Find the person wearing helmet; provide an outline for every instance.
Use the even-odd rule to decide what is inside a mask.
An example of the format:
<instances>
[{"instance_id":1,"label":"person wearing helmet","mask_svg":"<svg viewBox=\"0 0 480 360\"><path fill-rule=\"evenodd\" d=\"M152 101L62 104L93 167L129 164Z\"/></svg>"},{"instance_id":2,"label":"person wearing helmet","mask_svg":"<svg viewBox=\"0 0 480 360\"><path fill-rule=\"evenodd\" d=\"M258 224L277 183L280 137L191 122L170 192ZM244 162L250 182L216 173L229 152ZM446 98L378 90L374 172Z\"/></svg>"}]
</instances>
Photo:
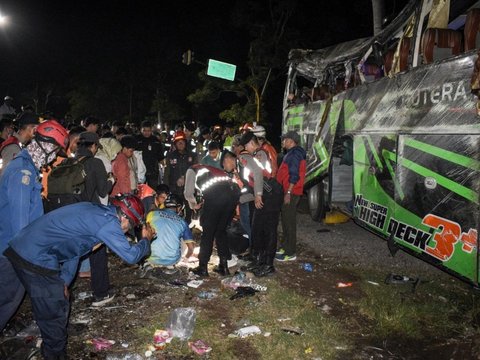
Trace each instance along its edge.
<instances>
[{"instance_id":1,"label":"person wearing helmet","mask_svg":"<svg viewBox=\"0 0 480 360\"><path fill-rule=\"evenodd\" d=\"M184 246L188 249L185 258L189 258L193 254L194 244L192 233L187 223L181 215L184 207L183 199L174 194L170 194L164 203L165 209L156 209L148 213L146 220L153 228L157 234L157 238L151 243L151 254L149 258L142 274L144 277L148 270L158 266L167 267L164 272L171 273L177 271L172 267L181 260Z\"/></svg>"},{"instance_id":2,"label":"person wearing helmet","mask_svg":"<svg viewBox=\"0 0 480 360\"><path fill-rule=\"evenodd\" d=\"M39 118L37 115L29 113L23 113L14 122L18 130L14 133L8 138L0 145L0 157L2 160L2 169L4 169L11 160L21 151L22 147L28 144L32 139L34 135L36 128L39 123ZM1 174L1 168L0 171Z\"/></svg>"},{"instance_id":3,"label":"person wearing helmet","mask_svg":"<svg viewBox=\"0 0 480 360\"><path fill-rule=\"evenodd\" d=\"M66 129L54 121L48 121L38 125L35 137L7 166L0 177L0 271L1 275L0 280L0 331L4 328L10 317L14 314L24 294L24 290L17 278L13 268L10 263L3 254L8 242L23 228L33 221L42 216L44 212L41 194L42 188L40 181L40 170L45 166L55 160L57 153L60 149L66 150L68 143L68 135Z\"/></svg>"},{"instance_id":4,"label":"person wearing helmet","mask_svg":"<svg viewBox=\"0 0 480 360\"><path fill-rule=\"evenodd\" d=\"M132 227L143 223L144 209L140 199L132 195L114 198L109 206L84 202L68 205L53 211L37 219L14 236L9 243L4 255L14 270L21 288L26 290L31 299L34 316L43 340L41 350L44 359L66 359L67 327L69 312L69 287L75 276L80 258L88 254L99 246L104 244L128 264L136 264L150 252L150 242L156 233L147 223L142 230L142 240L132 246L124 234ZM6 305L0 301L0 314L5 313ZM1 287L0 292L5 292L5 288Z\"/></svg>"},{"instance_id":5,"label":"person wearing helmet","mask_svg":"<svg viewBox=\"0 0 480 360\"><path fill-rule=\"evenodd\" d=\"M271 165L271 176L275 178L278 168L278 154L276 150L266 138L266 131L264 127L260 125L256 125L251 131L255 134L260 145L260 149L264 151L269 156L269 160Z\"/></svg>"},{"instance_id":6,"label":"person wearing helmet","mask_svg":"<svg viewBox=\"0 0 480 360\"><path fill-rule=\"evenodd\" d=\"M196 158L187 148L185 134L181 131L177 131L174 136L173 140L174 142L175 150L167 154L166 161L166 166L164 174L164 182L169 188L171 193L177 195L183 199L184 186L185 182L185 175L189 167L196 163ZM191 217L191 213L189 210L186 215L186 221L189 222Z\"/></svg>"}]
</instances>

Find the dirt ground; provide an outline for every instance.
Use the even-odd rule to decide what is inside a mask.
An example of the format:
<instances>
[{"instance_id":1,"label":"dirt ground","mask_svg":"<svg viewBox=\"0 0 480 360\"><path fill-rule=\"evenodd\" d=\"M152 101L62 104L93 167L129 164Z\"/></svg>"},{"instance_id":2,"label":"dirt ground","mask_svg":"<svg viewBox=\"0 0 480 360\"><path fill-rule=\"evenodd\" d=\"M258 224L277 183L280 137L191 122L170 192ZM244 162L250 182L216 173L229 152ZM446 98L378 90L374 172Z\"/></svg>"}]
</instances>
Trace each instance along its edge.
<instances>
[{"instance_id":1,"label":"dirt ground","mask_svg":"<svg viewBox=\"0 0 480 360\"><path fill-rule=\"evenodd\" d=\"M268 286L275 282L303 296L322 312L342 323L353 346L344 352L338 352L338 359L480 359L480 346L475 333L437 337L432 334L428 341L424 338L412 343L412 339L402 339L393 335L380 338L372 336L375 324L350 305L365 295L358 284L373 268L380 277L392 273L419 277L424 280L457 285L459 281L423 262L401 252L392 258L384 241L361 229L351 221L340 225L326 225L311 221L307 214L299 213L298 225L299 250L297 261L276 264L277 273L270 278L258 280L259 284ZM230 306L237 306L227 300L215 302L198 299L199 290L210 290L233 293L231 289L223 289L220 277L210 276L198 290L184 285L190 278L186 269L170 276L155 270L142 279L138 267L125 265L115 255L109 254L110 279L116 296L114 300L102 308L91 308L92 297L82 298L89 290L89 280L77 279L72 289L72 306L69 329L68 353L71 359L145 359L145 338L153 337L154 328L164 328L165 320L173 309L180 307L194 307L199 315L222 322L221 335L226 336L238 329L239 324L228 316ZM232 343L232 354L238 359L262 359L260 350L248 342L236 338ZM156 351L150 359L192 359L200 357L194 354L186 355L184 351L176 352L167 348L163 351ZM100 337L114 340L115 344L108 350L96 350L91 340ZM31 321L31 314L27 298L16 317L28 325ZM312 264L313 271L307 271L301 266L305 263ZM467 294L472 290L467 286L460 285L460 289ZM264 299L262 293L256 293L256 299L260 304ZM374 278L371 286L378 286L382 279ZM339 283L354 284L340 289ZM217 354L211 358L223 359L221 355ZM297 358L314 358L303 354ZM10 359L27 359L19 355ZM421 284L416 291L421 293Z\"/></svg>"}]
</instances>

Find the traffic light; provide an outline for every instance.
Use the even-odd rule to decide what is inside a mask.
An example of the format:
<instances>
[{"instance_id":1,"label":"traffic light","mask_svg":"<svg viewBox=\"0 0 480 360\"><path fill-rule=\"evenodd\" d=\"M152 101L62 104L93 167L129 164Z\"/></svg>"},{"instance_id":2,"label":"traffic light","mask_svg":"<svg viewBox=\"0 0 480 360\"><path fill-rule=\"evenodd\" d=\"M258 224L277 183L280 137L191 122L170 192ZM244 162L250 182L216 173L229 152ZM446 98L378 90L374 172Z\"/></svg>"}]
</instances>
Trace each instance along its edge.
<instances>
[{"instance_id":1,"label":"traffic light","mask_svg":"<svg viewBox=\"0 0 480 360\"><path fill-rule=\"evenodd\" d=\"M194 56L194 52L190 50L187 50L186 52L182 54L182 63L188 65L189 65L193 62Z\"/></svg>"}]
</instances>

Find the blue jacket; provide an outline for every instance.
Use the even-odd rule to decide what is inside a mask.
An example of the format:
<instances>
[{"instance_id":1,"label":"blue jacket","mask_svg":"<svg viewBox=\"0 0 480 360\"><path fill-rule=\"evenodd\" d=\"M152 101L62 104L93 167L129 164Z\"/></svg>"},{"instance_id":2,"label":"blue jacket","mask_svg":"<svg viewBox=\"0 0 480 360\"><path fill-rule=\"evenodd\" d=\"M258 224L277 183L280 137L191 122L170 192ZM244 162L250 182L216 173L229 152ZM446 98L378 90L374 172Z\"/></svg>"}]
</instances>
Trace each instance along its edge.
<instances>
[{"instance_id":1,"label":"blue jacket","mask_svg":"<svg viewBox=\"0 0 480 360\"><path fill-rule=\"evenodd\" d=\"M137 263L149 253L150 245L148 239L143 239L135 245L131 245L126 238L122 230L120 221L117 215L116 208L112 206L106 206L85 202L65 206L48 213L21 230L9 243L10 247L23 259L42 268L58 271L65 284L69 285L76 273L80 257L90 252L97 245L103 243L127 263L132 264Z\"/></svg>"},{"instance_id":2,"label":"blue jacket","mask_svg":"<svg viewBox=\"0 0 480 360\"><path fill-rule=\"evenodd\" d=\"M10 162L4 170L0 178L0 254L2 254L7 247L8 242L23 228L33 221L43 215L43 207L41 195L42 186L39 176L39 172L36 168L28 151L24 149Z\"/></svg>"}]
</instances>

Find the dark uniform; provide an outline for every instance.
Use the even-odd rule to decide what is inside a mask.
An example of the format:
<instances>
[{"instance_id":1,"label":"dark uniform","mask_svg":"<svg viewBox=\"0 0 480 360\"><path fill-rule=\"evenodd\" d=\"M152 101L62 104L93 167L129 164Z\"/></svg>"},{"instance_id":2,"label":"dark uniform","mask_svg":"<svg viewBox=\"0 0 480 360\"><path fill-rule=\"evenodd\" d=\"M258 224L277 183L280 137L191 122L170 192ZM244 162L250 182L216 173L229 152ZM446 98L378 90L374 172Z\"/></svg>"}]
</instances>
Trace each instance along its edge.
<instances>
[{"instance_id":1,"label":"dark uniform","mask_svg":"<svg viewBox=\"0 0 480 360\"><path fill-rule=\"evenodd\" d=\"M138 145L137 150L142 151L142 156L146 169L146 181L149 186L153 188L157 187L159 183L159 162L165 158L164 151L162 143L158 140L156 136L146 137L141 134L138 138Z\"/></svg>"},{"instance_id":2,"label":"dark uniform","mask_svg":"<svg viewBox=\"0 0 480 360\"><path fill-rule=\"evenodd\" d=\"M202 216L201 214L200 222L203 229L201 240L199 258L199 269L206 271L208 262L212 253L214 238L217 246L218 255L220 259L230 259L231 255L229 250L226 229L233 217L235 208L237 205L240 194L240 189L238 183L233 179L233 175L222 170L206 165L196 165L191 168L196 173L195 178L195 187L200 193L203 199Z\"/></svg>"}]
</instances>

